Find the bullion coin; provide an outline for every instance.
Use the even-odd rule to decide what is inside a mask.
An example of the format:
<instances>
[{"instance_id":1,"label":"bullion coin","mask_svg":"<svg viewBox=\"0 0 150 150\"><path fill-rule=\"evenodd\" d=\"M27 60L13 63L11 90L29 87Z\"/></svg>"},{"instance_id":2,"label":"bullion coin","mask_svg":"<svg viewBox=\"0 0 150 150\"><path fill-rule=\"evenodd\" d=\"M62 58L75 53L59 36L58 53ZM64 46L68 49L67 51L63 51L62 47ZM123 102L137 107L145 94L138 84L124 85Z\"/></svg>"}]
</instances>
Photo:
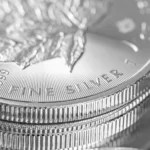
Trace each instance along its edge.
<instances>
[{"instance_id":1,"label":"bullion coin","mask_svg":"<svg viewBox=\"0 0 150 150\"><path fill-rule=\"evenodd\" d=\"M0 121L0 148L16 150L20 150L24 149L28 150L33 149L48 150L46 149L57 150L79 149L93 148L101 145L98 143L105 141L109 138L118 134L129 128L133 125L145 114L145 110L149 107L149 98L142 102L142 97L138 97L140 98L135 101L131 102L125 106L113 112L97 117L91 118L93 119L88 119L71 123L55 124L48 125L46 124L39 125L35 124L29 125L31 124L24 124L5 121Z\"/></svg>"},{"instance_id":2,"label":"bullion coin","mask_svg":"<svg viewBox=\"0 0 150 150\"><path fill-rule=\"evenodd\" d=\"M141 149L149 149L150 147L149 137L150 137L149 123L150 119L149 115L150 111L149 107L148 107L146 108L145 109L145 114L133 125L132 125L128 128L123 131L119 132L119 133L112 136L96 145L95 148L101 148L110 147L108 148L115 147L129 147Z\"/></svg>"},{"instance_id":3,"label":"bullion coin","mask_svg":"<svg viewBox=\"0 0 150 150\"><path fill-rule=\"evenodd\" d=\"M2 12L0 30L1 34L0 39L0 94L1 112L0 119L7 121L42 124L43 123L59 123L87 119L110 111L130 102L146 92L150 86L142 86L145 88L140 88L143 84L146 78L149 77L150 61L149 62L150 55L149 46L150 48L149 27L150 21L147 12L143 13L139 8L138 1L123 0L109 1L93 1L92 5L88 0L80 9L73 7L69 7L67 1L65 6L60 1L44 2L39 1L30 3L29 1L2 1L0 8ZM95 16L101 20L97 30L97 35L94 31L93 25L99 19L92 20L93 24L89 26L88 22ZM97 8L101 8L99 13ZM80 10L77 15L76 10ZM62 17L57 19L57 15ZM66 13L69 14L66 19ZM132 7L124 7L129 5ZM71 14L68 10L72 10ZM85 29L89 28L89 32Z\"/></svg>"}]
</instances>

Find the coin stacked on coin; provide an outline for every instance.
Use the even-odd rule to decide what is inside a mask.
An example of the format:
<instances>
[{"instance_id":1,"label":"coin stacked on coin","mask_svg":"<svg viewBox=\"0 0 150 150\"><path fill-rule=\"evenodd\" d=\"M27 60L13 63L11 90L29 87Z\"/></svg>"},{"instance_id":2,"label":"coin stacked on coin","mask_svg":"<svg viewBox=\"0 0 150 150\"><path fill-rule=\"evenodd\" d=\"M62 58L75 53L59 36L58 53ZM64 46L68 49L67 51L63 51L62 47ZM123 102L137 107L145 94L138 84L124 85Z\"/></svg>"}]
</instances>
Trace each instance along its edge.
<instances>
[{"instance_id":1,"label":"coin stacked on coin","mask_svg":"<svg viewBox=\"0 0 150 150\"><path fill-rule=\"evenodd\" d=\"M137 7L131 7L134 20L129 17L126 9L119 10L129 4L136 6L134 2L129 1L124 3L123 0L116 0L112 5L110 0L85 0L82 2L74 0L70 1L54 0L36 1L18 0L14 2L10 0L5 1L0 0L0 8L1 16L0 30L1 34L0 39L0 96L0 148L15 150L48 150L81 149L95 147L108 138L112 137L134 125L143 115L146 109L149 105L148 97L150 93L149 85L144 83L148 81L150 74L150 64L149 60L150 56L148 36L147 31L142 32L140 26L139 17L144 17L148 24L148 16L137 12ZM98 20L102 20L97 27L95 34L93 24ZM144 38L140 38L142 33Z\"/></svg>"}]
</instances>

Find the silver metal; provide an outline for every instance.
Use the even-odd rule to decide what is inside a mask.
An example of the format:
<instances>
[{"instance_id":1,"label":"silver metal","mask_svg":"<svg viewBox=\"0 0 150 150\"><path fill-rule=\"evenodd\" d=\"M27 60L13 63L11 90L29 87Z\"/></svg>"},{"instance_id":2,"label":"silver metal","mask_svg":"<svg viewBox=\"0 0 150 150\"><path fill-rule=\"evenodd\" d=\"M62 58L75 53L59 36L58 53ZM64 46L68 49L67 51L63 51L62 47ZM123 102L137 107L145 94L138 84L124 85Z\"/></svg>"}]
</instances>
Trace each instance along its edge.
<instances>
[{"instance_id":1,"label":"silver metal","mask_svg":"<svg viewBox=\"0 0 150 150\"><path fill-rule=\"evenodd\" d=\"M22 148L27 150L34 149L41 149L45 150L49 149L54 150L61 149L65 150L74 149L81 149L93 147L98 147L99 143L104 141L112 136L114 136L123 131L128 129L129 127L133 125L144 115L146 111L149 106L149 100L142 101L142 99L146 97L150 92L149 90L146 95L142 96L130 103L120 109L105 115L101 116L95 118L82 121L71 123L47 125L36 125L22 124L0 121L0 130L1 134L0 143L0 147L5 149L7 148L15 150L22 150Z\"/></svg>"},{"instance_id":2,"label":"silver metal","mask_svg":"<svg viewBox=\"0 0 150 150\"><path fill-rule=\"evenodd\" d=\"M126 104L127 104L140 96L144 96L143 100L147 97L149 93L147 93L149 89L149 84L146 84L149 79L149 74L148 74L144 77L133 85L126 88L114 94L109 96L102 99L98 99L87 103L81 103L75 105L71 105L63 107L56 107L52 108L46 107L20 106L16 105L13 104L13 100L11 105L9 104L1 103L0 106L0 113L1 111L0 119L9 121L14 122L26 123L31 124L42 124L57 123L70 122L85 119L96 117L112 111ZM145 96L143 95L148 94Z\"/></svg>"},{"instance_id":3,"label":"silver metal","mask_svg":"<svg viewBox=\"0 0 150 150\"><path fill-rule=\"evenodd\" d=\"M149 150L150 148L150 129L149 122L150 124L150 119L149 112L150 114L150 109L148 106L146 111L144 112L146 112L139 121L128 129L124 131L119 133L119 134L114 136L114 137L109 138L102 143L102 141L97 148L93 148L93 150L97 150L105 148L114 148L118 147L122 148L126 147L127 148L134 148L138 149Z\"/></svg>"},{"instance_id":4,"label":"silver metal","mask_svg":"<svg viewBox=\"0 0 150 150\"><path fill-rule=\"evenodd\" d=\"M28 150L50 150L65 150L74 149L93 148L101 146L111 139L118 137L118 135L128 130L137 123L142 116L146 113L149 106L150 84L145 84L150 77L150 53L149 49L150 45L150 38L149 33L150 27L149 12L150 8L141 1L135 0L115 0L112 4L110 0L95 1L84 0L83 2L75 0L69 1L54 0L52 1L31 1L17 0L13 2L9 0L0 0L0 17L1 21L0 26L0 126L0 149L22 150L22 148ZM94 27L93 26L97 21L101 23Z\"/></svg>"},{"instance_id":5,"label":"silver metal","mask_svg":"<svg viewBox=\"0 0 150 150\"><path fill-rule=\"evenodd\" d=\"M15 62L24 69L29 66L43 61L50 60L55 58L64 60L65 64L67 64L70 70L72 70L75 64L82 55L84 51L85 43L85 37L84 33L89 24L93 25L97 20L101 20L108 12L108 8L110 4L111 0L95 0L91 2L90 0L78 1L72 0L68 2L60 0L39 1L41 0L31 2L27 0L16 0L14 3L10 0L7 1L1 0L0 9L1 14L0 19L2 21L1 26L1 37L0 41L1 45L1 49L0 62Z\"/></svg>"},{"instance_id":6,"label":"silver metal","mask_svg":"<svg viewBox=\"0 0 150 150\"><path fill-rule=\"evenodd\" d=\"M0 64L0 85L1 93L0 91L1 112L3 112L1 118L10 121L12 114L18 114L18 112L23 115L16 118L15 117L11 120L13 121L19 122L50 123L64 122L85 119L102 114L121 106L134 99L141 94L150 86L148 85L143 88L139 88L143 85L144 80L143 77L149 72L150 54L149 48L150 44L148 36L148 29L144 33L146 34L144 39L141 39L141 25L144 23L138 18L144 18L147 26L148 27L150 21L148 16L139 12L135 1L128 1L126 2L122 1L115 1L111 11L107 17L100 23L100 35L88 33L86 35L86 42L84 54L76 64L71 72L63 65L63 61L60 59L52 59L49 61L44 61L29 67L23 70L14 63L12 62L4 62ZM7 51L8 54L15 49L10 46L11 45L1 42L1 54ZM132 8L129 8L130 15L133 15L133 19L126 16L127 10L123 9L122 12L116 15L125 4L131 4ZM34 114L41 114L41 116L48 114L49 112L51 119L42 121L36 118L37 115L31 115ZM27 121L21 119L22 116L30 116L31 121ZM1 31L6 35L5 29L4 31L5 26L2 26ZM6 7L8 2L3 1L2 6ZM13 18L9 12L5 20L8 21L7 17ZM23 38L28 33L23 30ZM1 36L1 40L5 41L5 37ZM43 25L44 19L39 25ZM27 18L23 14L23 18ZM13 32L18 34L16 30ZM13 40L9 42L13 44ZM19 49L22 53L23 49ZM105 36L103 33L105 30Z\"/></svg>"},{"instance_id":7,"label":"silver metal","mask_svg":"<svg viewBox=\"0 0 150 150\"><path fill-rule=\"evenodd\" d=\"M127 147L112 147L114 148L109 147L107 148L100 148L88 149L85 150L89 150L139 150L139 149Z\"/></svg>"}]
</instances>

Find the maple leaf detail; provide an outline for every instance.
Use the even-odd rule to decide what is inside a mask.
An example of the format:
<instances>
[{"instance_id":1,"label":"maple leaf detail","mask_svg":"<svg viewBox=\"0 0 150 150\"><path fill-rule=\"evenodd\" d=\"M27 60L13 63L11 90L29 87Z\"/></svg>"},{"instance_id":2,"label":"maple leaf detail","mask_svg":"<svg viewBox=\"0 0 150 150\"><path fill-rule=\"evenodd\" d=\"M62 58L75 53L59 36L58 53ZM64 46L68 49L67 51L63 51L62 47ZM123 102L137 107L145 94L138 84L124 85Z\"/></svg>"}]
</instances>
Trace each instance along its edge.
<instances>
[{"instance_id":1,"label":"maple leaf detail","mask_svg":"<svg viewBox=\"0 0 150 150\"><path fill-rule=\"evenodd\" d=\"M84 52L85 44L86 39L85 34L87 27L93 24L102 17L106 15L108 8L110 0L74 0L16 0L15 1L9 0L0 0L0 34L1 32L0 41L0 62L15 62L23 69L27 68L27 67L40 62L57 58L63 59L65 60L65 64L69 67L71 72L76 63L80 58Z\"/></svg>"}]
</instances>

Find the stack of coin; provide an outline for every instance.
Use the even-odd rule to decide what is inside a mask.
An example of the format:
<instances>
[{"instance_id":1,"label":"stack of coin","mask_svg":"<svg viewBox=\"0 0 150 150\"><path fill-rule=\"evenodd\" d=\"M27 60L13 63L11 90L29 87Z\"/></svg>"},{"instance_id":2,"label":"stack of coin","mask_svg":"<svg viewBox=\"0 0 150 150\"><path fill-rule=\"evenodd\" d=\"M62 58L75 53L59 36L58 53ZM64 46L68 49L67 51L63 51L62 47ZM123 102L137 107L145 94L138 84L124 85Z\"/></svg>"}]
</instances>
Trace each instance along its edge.
<instances>
[{"instance_id":1,"label":"stack of coin","mask_svg":"<svg viewBox=\"0 0 150 150\"><path fill-rule=\"evenodd\" d=\"M146 83L149 78L150 62L150 53L149 49L150 45L147 28L149 21L149 16L140 12L137 8L137 1L125 0L117 0L113 3L112 11L107 11L110 0L102 0L98 6L101 8L100 15L97 15L95 6L89 13L95 14L98 19L104 17L102 22L94 29L85 22L90 18L85 17L88 13L87 9L85 15L80 7L80 14L75 13L76 7L67 8L72 4L65 2L64 10L61 1L55 1L55 0L32 2L21 0L14 2L0 0L0 11L2 12L0 28L1 35L0 40L0 96L0 148L15 150L48 150L81 149L95 147L109 138L129 128L133 125L143 116L149 105L148 97L150 93L149 85ZM123 6L130 5L135 7L130 7L131 13ZM89 1L87 0L83 6L89 9ZM144 18L145 22L140 23L139 18ZM79 15L83 13L81 18L75 15ZM62 16L57 18L55 15ZM97 34L94 33L96 28ZM90 30L86 30L88 26ZM76 2L72 1L73 5Z\"/></svg>"}]
</instances>

